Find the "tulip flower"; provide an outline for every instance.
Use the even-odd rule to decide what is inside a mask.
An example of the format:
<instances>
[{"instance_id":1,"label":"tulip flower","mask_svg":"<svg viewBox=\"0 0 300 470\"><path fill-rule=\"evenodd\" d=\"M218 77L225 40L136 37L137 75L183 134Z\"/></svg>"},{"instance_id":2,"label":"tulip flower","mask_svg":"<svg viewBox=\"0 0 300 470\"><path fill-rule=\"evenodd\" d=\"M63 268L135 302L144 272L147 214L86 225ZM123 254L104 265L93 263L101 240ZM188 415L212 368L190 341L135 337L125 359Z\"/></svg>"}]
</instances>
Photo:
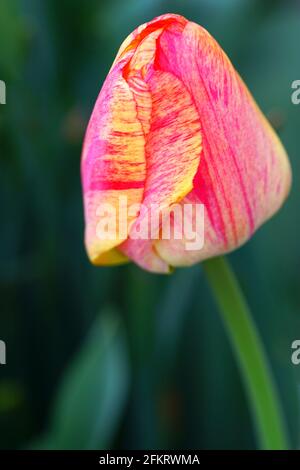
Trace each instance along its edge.
<instances>
[{"instance_id":1,"label":"tulip flower","mask_svg":"<svg viewBox=\"0 0 300 470\"><path fill-rule=\"evenodd\" d=\"M87 128L82 155L82 176L85 218L85 242L89 258L96 265L112 265L131 260L146 270L161 273L168 273L172 267L188 266L234 250L250 238L256 230L280 208L288 194L291 181L290 165L284 148L225 53L211 35L202 27L178 15L166 14L138 27L122 44L98 97ZM228 269L220 262L213 260L210 265L204 265L224 316L247 383L263 447L284 448L286 444L276 395L260 343L246 307ZM188 250L186 232L181 237L175 236L180 223L173 210L187 207L203 207L203 224L196 225L195 233L203 229L203 243L196 249ZM102 237L101 219L108 208L113 208L116 220L110 226L107 237ZM150 226L156 235L135 237L133 234ZM191 211L184 221L191 229L197 221L196 215ZM170 237L163 237L163 223L169 213ZM120 202L125 200L126 206L123 211Z\"/></svg>"},{"instance_id":2,"label":"tulip flower","mask_svg":"<svg viewBox=\"0 0 300 470\"><path fill-rule=\"evenodd\" d=\"M291 178L290 166L284 149L271 127L257 106L242 80L219 45L204 28L177 15L165 14L137 28L123 43L98 97L87 129L82 156L82 172L86 227L86 248L91 261L97 265L113 264L130 259L145 269L156 272L169 272L171 266L186 266L233 250L248 240L257 228L277 211L288 194ZM109 240L101 240L97 235L98 207L107 203L116 207L121 196L126 196L129 205L141 203L147 208L153 205L166 208L176 204L204 204L204 243L201 249L187 251L184 239L135 240L130 238L130 229L142 220L145 210L128 218L128 232Z\"/></svg>"}]
</instances>

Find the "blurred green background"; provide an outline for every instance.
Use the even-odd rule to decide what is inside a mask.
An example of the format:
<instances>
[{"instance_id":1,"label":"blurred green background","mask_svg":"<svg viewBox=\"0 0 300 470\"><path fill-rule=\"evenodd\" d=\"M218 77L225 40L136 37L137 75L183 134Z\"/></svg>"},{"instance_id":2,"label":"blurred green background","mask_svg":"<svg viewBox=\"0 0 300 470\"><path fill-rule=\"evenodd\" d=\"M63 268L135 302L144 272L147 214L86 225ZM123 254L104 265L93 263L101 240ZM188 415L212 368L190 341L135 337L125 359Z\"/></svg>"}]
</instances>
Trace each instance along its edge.
<instances>
[{"instance_id":1,"label":"blurred green background","mask_svg":"<svg viewBox=\"0 0 300 470\"><path fill-rule=\"evenodd\" d=\"M95 268L88 263L83 244L83 218L79 169L82 138L95 100L121 42L137 25L165 12L179 13L207 28L220 42L281 137L291 158L294 176L293 192L282 211L259 231L247 245L229 257L248 299L266 347L278 385L293 446L299 448L300 367L291 364L291 342L300 338L300 253L299 249L300 195L298 184L300 173L299 148L300 107L291 103L291 82L300 78L300 7L298 1L226 0L89 0L0 0L0 77L7 85L7 105L0 105L1 170L0 175L1 213L0 251L1 255L0 282L0 337L7 345L7 365L0 365L0 448L123 449L256 448L256 442L242 383L220 319L200 265L191 269L179 270L169 277L148 274L133 265L111 268Z\"/></svg>"}]
</instances>

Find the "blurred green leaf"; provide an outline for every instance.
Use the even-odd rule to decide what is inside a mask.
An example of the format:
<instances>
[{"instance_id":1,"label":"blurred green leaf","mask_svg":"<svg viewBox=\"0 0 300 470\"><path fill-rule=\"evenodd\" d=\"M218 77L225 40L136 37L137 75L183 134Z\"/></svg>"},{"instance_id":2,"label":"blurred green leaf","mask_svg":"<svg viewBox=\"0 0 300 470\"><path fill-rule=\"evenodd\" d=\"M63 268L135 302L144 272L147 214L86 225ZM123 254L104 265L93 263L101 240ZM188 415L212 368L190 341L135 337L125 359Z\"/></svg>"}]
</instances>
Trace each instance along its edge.
<instances>
[{"instance_id":1,"label":"blurred green leaf","mask_svg":"<svg viewBox=\"0 0 300 470\"><path fill-rule=\"evenodd\" d=\"M65 449L99 449L109 447L120 422L127 395L129 374L124 333L118 315L112 311L108 311L97 318L88 336L65 376L57 397L54 407L52 425L50 433L54 438L56 448Z\"/></svg>"}]
</instances>

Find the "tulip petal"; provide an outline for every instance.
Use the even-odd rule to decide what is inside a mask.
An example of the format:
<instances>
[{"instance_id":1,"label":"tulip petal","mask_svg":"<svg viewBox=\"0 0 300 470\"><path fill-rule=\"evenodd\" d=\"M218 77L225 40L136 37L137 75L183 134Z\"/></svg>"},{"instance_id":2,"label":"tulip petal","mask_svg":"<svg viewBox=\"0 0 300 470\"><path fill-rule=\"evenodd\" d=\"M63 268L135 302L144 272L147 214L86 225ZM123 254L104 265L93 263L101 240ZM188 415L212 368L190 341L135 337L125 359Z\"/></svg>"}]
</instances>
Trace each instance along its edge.
<instances>
[{"instance_id":1,"label":"tulip petal","mask_svg":"<svg viewBox=\"0 0 300 470\"><path fill-rule=\"evenodd\" d=\"M258 108L246 87L234 69L228 58L217 43L206 30L189 21L181 36L175 36L166 30L160 35L157 60L162 70L175 74L188 89L196 105L201 124L203 149L200 165L194 179L191 199L205 205L205 246L199 253L187 252L184 248L184 240L168 242L163 240L156 243L156 250L169 264L180 265L192 264L208 257L230 251L245 242L262 223L278 210L288 193L291 179L290 168L286 154L279 140Z\"/></svg>"},{"instance_id":2,"label":"tulip petal","mask_svg":"<svg viewBox=\"0 0 300 470\"><path fill-rule=\"evenodd\" d=\"M85 238L86 247L91 261L96 264L102 264L101 255L120 244L128 236L128 231L121 236L118 232L110 239L99 239L97 228L99 221L99 215L97 211L105 204L109 204L116 210L117 224L119 220L119 213L118 206L121 196L126 197L129 205L135 203L141 202L143 193L146 171L143 128L137 117L135 102L129 86L121 75L121 63L116 65L107 78L98 98L88 127L84 144L82 160L82 174L86 225ZM128 220L128 225L132 222Z\"/></svg>"},{"instance_id":3,"label":"tulip petal","mask_svg":"<svg viewBox=\"0 0 300 470\"><path fill-rule=\"evenodd\" d=\"M190 95L182 84L174 75L156 70L150 72L146 79L151 95L152 107L150 131L146 141L147 174L145 184L142 210L134 225L143 224L143 219L151 214L153 231L157 230L154 223L159 224L159 217L155 217L155 207L157 207L156 213L180 200L191 191L193 184L193 179L196 173L200 161L201 147L201 132L198 114ZM128 240L119 248L122 252L142 266L150 270L161 271L162 267L162 262L153 251L151 238L149 233L149 240Z\"/></svg>"}]
</instances>

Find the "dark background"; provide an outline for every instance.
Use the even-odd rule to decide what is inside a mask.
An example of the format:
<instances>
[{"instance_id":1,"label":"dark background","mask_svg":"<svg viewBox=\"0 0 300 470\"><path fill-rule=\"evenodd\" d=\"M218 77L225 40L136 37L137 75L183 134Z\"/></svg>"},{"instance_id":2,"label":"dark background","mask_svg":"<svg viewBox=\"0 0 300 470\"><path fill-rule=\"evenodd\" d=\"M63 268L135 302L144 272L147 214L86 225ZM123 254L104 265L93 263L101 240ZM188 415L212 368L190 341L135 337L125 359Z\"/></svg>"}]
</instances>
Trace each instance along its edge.
<instances>
[{"instance_id":1,"label":"dark background","mask_svg":"<svg viewBox=\"0 0 300 470\"><path fill-rule=\"evenodd\" d=\"M146 448L255 448L256 442L243 387L220 319L200 265L190 269L178 270L170 277L149 274L132 265L112 268L95 268L89 264L83 247L83 218L79 169L82 138L95 100L121 42L137 25L165 12L179 13L207 28L222 45L279 134L289 153L293 168L294 184L289 200L279 214L259 230L250 243L229 257L249 302L272 364L294 448L300 445L299 427L300 368L291 364L291 341L300 339L299 236L299 143L300 107L291 103L291 82L300 78L300 7L297 1L227 0L88 0L0 0L0 77L7 85L7 105L0 105L1 171L0 176L1 229L0 234L0 337L7 345L7 365L0 365L0 448Z\"/></svg>"}]
</instances>

